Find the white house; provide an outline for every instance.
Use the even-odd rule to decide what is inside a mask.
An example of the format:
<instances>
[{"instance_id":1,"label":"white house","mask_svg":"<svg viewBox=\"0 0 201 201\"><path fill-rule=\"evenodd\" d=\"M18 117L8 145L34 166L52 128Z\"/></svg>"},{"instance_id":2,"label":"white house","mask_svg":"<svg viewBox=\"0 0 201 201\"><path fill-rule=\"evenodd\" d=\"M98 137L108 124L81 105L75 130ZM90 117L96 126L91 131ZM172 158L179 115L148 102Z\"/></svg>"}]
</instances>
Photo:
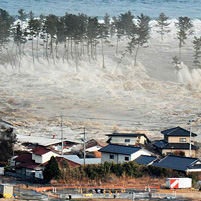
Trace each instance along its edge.
<instances>
[{"instance_id":1,"label":"white house","mask_svg":"<svg viewBox=\"0 0 201 201\"><path fill-rule=\"evenodd\" d=\"M99 150L101 153L101 163L108 162L120 163L125 162L132 161L139 157L139 156L144 155L151 156L152 153L145 149L140 147L127 146L110 144L106 146Z\"/></svg>"},{"instance_id":2,"label":"white house","mask_svg":"<svg viewBox=\"0 0 201 201\"><path fill-rule=\"evenodd\" d=\"M145 145L146 144L150 141L145 134L138 133L132 134L134 133L112 133L114 134L109 134L107 135L109 138L107 142L110 144L115 144L131 146Z\"/></svg>"},{"instance_id":3,"label":"white house","mask_svg":"<svg viewBox=\"0 0 201 201\"><path fill-rule=\"evenodd\" d=\"M11 166L15 168L16 172L16 173L32 177L41 178L41 179L43 178L41 172L44 168L44 164L48 162L52 156L56 157L59 156L59 155L43 147L38 147L34 149L33 148L32 153L25 153L20 155L16 157L13 157L11 162Z\"/></svg>"},{"instance_id":4,"label":"white house","mask_svg":"<svg viewBox=\"0 0 201 201\"><path fill-rule=\"evenodd\" d=\"M42 147L38 147L32 150L32 160L36 162L35 163L43 164L44 163L50 160L50 159L53 155L54 157L59 156L59 155L53 152L52 151Z\"/></svg>"}]
</instances>

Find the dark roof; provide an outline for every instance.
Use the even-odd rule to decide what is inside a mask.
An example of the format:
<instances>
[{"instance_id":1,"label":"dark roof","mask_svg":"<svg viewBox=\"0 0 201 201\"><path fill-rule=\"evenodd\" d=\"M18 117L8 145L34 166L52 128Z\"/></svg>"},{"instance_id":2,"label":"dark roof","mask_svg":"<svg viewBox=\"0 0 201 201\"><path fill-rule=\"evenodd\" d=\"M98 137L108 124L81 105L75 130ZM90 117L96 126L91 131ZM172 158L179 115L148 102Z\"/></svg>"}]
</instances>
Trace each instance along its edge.
<instances>
[{"instance_id":1,"label":"dark roof","mask_svg":"<svg viewBox=\"0 0 201 201\"><path fill-rule=\"evenodd\" d=\"M161 148L163 149L183 149L188 150L190 146L190 144L188 143L168 143ZM191 149L194 150L198 149L199 148L193 145L191 145Z\"/></svg>"},{"instance_id":2,"label":"dark roof","mask_svg":"<svg viewBox=\"0 0 201 201\"><path fill-rule=\"evenodd\" d=\"M178 127L173 128L162 131L161 133L168 136L183 136L190 137L190 131L184 129L178 126ZM198 135L192 132L191 134L193 138L194 137Z\"/></svg>"},{"instance_id":3,"label":"dark roof","mask_svg":"<svg viewBox=\"0 0 201 201\"><path fill-rule=\"evenodd\" d=\"M152 144L158 148L161 148L167 144L167 142L163 140L159 140L157 141Z\"/></svg>"},{"instance_id":4,"label":"dark roof","mask_svg":"<svg viewBox=\"0 0 201 201\"><path fill-rule=\"evenodd\" d=\"M99 150L101 152L106 152L111 153L124 154L129 155L138 151L142 148L140 147L136 147L128 146L118 145L110 144L104 147Z\"/></svg>"},{"instance_id":5,"label":"dark roof","mask_svg":"<svg viewBox=\"0 0 201 201\"><path fill-rule=\"evenodd\" d=\"M143 136L147 139L148 143L150 141L145 134L139 133L113 133L111 134L107 134L107 136L112 137L114 136L117 137L115 136L120 137L136 137Z\"/></svg>"},{"instance_id":6,"label":"dark roof","mask_svg":"<svg viewBox=\"0 0 201 201\"><path fill-rule=\"evenodd\" d=\"M41 164L33 162L31 163L21 163L15 166L15 168L21 168L34 169L32 170L36 169L36 168L41 166Z\"/></svg>"},{"instance_id":7,"label":"dark roof","mask_svg":"<svg viewBox=\"0 0 201 201\"><path fill-rule=\"evenodd\" d=\"M188 150L190 145L189 143L169 143L163 140L158 140L160 141L156 141L153 145L157 147L157 148L164 149L183 149ZM191 145L191 149L194 150L198 149L198 147L194 145Z\"/></svg>"},{"instance_id":8,"label":"dark roof","mask_svg":"<svg viewBox=\"0 0 201 201\"><path fill-rule=\"evenodd\" d=\"M179 156L169 155L159 161L153 163L153 165L159 167L168 168L181 171L185 171L191 167L193 167L191 166L199 160L197 158L183 157Z\"/></svg>"},{"instance_id":9,"label":"dark roof","mask_svg":"<svg viewBox=\"0 0 201 201\"><path fill-rule=\"evenodd\" d=\"M32 152L37 155L42 155L47 153L51 151L52 150L49 150L43 147L38 147L34 149L33 148Z\"/></svg>"},{"instance_id":10,"label":"dark roof","mask_svg":"<svg viewBox=\"0 0 201 201\"><path fill-rule=\"evenodd\" d=\"M64 168L64 165L63 167L62 161L66 161L70 167L76 167L80 166L80 164L73 161L71 161L63 157L56 156L55 158L57 162L61 168ZM46 166L47 165L49 161L46 162L40 165L42 166Z\"/></svg>"},{"instance_id":11,"label":"dark roof","mask_svg":"<svg viewBox=\"0 0 201 201\"><path fill-rule=\"evenodd\" d=\"M158 158L155 156L150 156L142 155L140 156L133 161L136 162L138 164L144 165L148 165L152 162L156 160Z\"/></svg>"},{"instance_id":12,"label":"dark roof","mask_svg":"<svg viewBox=\"0 0 201 201\"><path fill-rule=\"evenodd\" d=\"M32 154L30 153L24 153L26 154L22 154L17 157L14 159L16 162L20 162L19 164L14 167L17 168L23 168L34 169L38 167L39 166L41 165L39 163L35 163L32 159Z\"/></svg>"},{"instance_id":13,"label":"dark roof","mask_svg":"<svg viewBox=\"0 0 201 201\"><path fill-rule=\"evenodd\" d=\"M32 162L32 154L30 153L26 153L22 154L18 156L14 159L16 162L20 162L27 163Z\"/></svg>"}]
</instances>

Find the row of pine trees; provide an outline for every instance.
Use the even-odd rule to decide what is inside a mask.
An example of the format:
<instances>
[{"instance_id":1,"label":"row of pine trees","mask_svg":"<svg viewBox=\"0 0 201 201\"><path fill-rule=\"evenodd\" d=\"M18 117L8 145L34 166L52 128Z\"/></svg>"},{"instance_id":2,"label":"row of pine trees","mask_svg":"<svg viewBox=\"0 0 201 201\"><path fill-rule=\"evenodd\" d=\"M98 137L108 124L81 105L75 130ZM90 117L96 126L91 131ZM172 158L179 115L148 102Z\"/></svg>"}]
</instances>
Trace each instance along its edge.
<instances>
[{"instance_id":1,"label":"row of pine trees","mask_svg":"<svg viewBox=\"0 0 201 201\"><path fill-rule=\"evenodd\" d=\"M55 64L55 60L59 58L63 60L63 62L72 60L75 62L76 70L78 70L78 65L81 60L86 58L90 61L93 60L97 60L97 46L101 51L102 63L102 67L106 69L105 60L105 46L112 46L110 41L113 37L116 40L115 45L115 50L114 54L119 55L119 43L122 38L126 40L126 48L117 65L118 65L127 53L133 55L134 65L137 65L137 56L141 47L146 47L150 36L151 27L150 26L150 17L143 14L136 17L129 11L116 17L111 17L106 13L103 19L103 22L99 22L98 17L90 17L84 14L80 14L76 15L67 13L63 16L59 17L55 15L51 14L47 16L41 15L37 19L32 11L29 14L25 13L23 9L20 9L16 18L20 21L16 21L6 10L0 9L0 63L3 64L8 61L9 61L13 68L20 68L21 60L27 53L27 46L30 51L28 51L32 58L33 63L43 57L48 61L51 59ZM179 50L177 55L173 58L173 62L178 66L181 62L182 49L189 35L193 33L193 24L190 18L186 17L179 17L177 22L175 24L177 31L176 37L178 41L178 46ZM167 33L170 32L169 21L169 17L162 12L157 19L156 27L162 41ZM200 58L201 56L201 37L194 37L193 41L192 41L194 49L194 68L201 68Z\"/></svg>"}]
</instances>

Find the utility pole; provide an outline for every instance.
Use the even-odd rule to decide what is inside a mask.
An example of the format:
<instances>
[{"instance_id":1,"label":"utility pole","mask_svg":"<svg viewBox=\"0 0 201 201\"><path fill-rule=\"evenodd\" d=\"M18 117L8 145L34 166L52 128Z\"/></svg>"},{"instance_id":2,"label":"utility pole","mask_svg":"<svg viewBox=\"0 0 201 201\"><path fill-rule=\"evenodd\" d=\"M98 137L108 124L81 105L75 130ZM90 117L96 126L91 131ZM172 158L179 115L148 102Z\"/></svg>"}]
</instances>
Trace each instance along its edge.
<instances>
[{"instance_id":1,"label":"utility pole","mask_svg":"<svg viewBox=\"0 0 201 201\"><path fill-rule=\"evenodd\" d=\"M61 153L63 156L63 116L61 114L61 126L60 124L61 128L61 144L62 142L61 147Z\"/></svg>"},{"instance_id":2,"label":"utility pole","mask_svg":"<svg viewBox=\"0 0 201 201\"><path fill-rule=\"evenodd\" d=\"M192 121L194 120L190 119L189 121L190 127L190 137L189 150L189 157L191 157L191 153L192 145L191 147L192 135Z\"/></svg>"},{"instance_id":3,"label":"utility pole","mask_svg":"<svg viewBox=\"0 0 201 201\"><path fill-rule=\"evenodd\" d=\"M84 128L84 134L83 132L84 136L83 140L84 144L84 166L86 163L86 135L85 126Z\"/></svg>"}]
</instances>

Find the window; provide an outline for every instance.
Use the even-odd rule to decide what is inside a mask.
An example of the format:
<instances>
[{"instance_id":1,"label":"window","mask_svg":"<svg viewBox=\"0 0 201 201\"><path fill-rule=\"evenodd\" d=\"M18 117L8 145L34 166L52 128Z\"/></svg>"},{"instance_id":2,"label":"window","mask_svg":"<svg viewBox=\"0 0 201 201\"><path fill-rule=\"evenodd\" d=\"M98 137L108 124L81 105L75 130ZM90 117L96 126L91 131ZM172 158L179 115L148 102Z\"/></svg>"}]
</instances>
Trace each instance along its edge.
<instances>
[{"instance_id":1,"label":"window","mask_svg":"<svg viewBox=\"0 0 201 201\"><path fill-rule=\"evenodd\" d=\"M110 159L114 159L114 155L110 155Z\"/></svg>"},{"instance_id":2,"label":"window","mask_svg":"<svg viewBox=\"0 0 201 201\"><path fill-rule=\"evenodd\" d=\"M186 142L186 138L180 138L179 141L182 142Z\"/></svg>"},{"instance_id":3,"label":"window","mask_svg":"<svg viewBox=\"0 0 201 201\"><path fill-rule=\"evenodd\" d=\"M129 157L125 157L125 161L129 161Z\"/></svg>"},{"instance_id":4,"label":"window","mask_svg":"<svg viewBox=\"0 0 201 201\"><path fill-rule=\"evenodd\" d=\"M125 143L129 143L130 141L130 139L125 139Z\"/></svg>"}]
</instances>

